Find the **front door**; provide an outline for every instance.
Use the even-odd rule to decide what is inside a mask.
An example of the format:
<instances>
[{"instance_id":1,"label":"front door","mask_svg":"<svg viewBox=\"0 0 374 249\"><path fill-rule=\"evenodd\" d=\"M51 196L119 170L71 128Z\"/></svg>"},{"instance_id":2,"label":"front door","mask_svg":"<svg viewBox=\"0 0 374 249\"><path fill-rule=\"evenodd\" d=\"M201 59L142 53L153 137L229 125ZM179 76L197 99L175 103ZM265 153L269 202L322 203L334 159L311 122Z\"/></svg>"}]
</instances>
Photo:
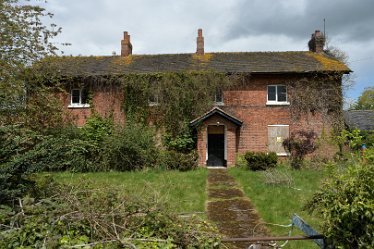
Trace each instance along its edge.
<instances>
[{"instance_id":1,"label":"front door","mask_svg":"<svg viewBox=\"0 0 374 249\"><path fill-rule=\"evenodd\" d=\"M207 166L226 166L225 153L225 141L224 126L215 126L211 125L213 126L208 126L208 140L207 144L208 154Z\"/></svg>"}]
</instances>

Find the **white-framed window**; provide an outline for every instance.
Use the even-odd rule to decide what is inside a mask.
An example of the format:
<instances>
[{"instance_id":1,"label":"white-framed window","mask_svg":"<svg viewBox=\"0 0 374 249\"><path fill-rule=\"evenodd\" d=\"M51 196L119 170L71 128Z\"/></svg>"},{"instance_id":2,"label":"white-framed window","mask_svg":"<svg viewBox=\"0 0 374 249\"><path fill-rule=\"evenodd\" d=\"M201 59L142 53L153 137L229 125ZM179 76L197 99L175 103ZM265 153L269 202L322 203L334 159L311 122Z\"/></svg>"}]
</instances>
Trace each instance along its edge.
<instances>
[{"instance_id":1,"label":"white-framed window","mask_svg":"<svg viewBox=\"0 0 374 249\"><path fill-rule=\"evenodd\" d=\"M72 108L86 108L90 107L89 102L88 96L88 92L86 88L75 88L71 89L70 99L70 103L69 107Z\"/></svg>"},{"instance_id":2,"label":"white-framed window","mask_svg":"<svg viewBox=\"0 0 374 249\"><path fill-rule=\"evenodd\" d=\"M149 106L158 106L159 104L159 98L157 92L153 92L149 95L148 99L148 102Z\"/></svg>"},{"instance_id":3,"label":"white-framed window","mask_svg":"<svg viewBox=\"0 0 374 249\"><path fill-rule=\"evenodd\" d=\"M267 105L289 105L287 93L287 89L286 85L268 85L267 88Z\"/></svg>"},{"instance_id":4,"label":"white-framed window","mask_svg":"<svg viewBox=\"0 0 374 249\"><path fill-rule=\"evenodd\" d=\"M215 91L214 98L214 104L217 105L224 105L223 92L221 88L217 88Z\"/></svg>"}]
</instances>

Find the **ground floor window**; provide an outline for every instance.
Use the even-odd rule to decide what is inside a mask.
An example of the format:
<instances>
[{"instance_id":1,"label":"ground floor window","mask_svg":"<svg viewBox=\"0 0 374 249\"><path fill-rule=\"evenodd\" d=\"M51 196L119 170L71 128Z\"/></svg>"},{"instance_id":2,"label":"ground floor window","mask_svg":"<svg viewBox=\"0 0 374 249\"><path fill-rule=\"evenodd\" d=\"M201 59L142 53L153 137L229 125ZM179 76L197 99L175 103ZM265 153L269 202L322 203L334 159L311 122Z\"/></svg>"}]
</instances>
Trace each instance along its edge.
<instances>
[{"instance_id":1,"label":"ground floor window","mask_svg":"<svg viewBox=\"0 0 374 249\"><path fill-rule=\"evenodd\" d=\"M289 137L289 125L268 125L268 150L276 153L281 156L286 156L287 154L282 144L285 139Z\"/></svg>"}]
</instances>

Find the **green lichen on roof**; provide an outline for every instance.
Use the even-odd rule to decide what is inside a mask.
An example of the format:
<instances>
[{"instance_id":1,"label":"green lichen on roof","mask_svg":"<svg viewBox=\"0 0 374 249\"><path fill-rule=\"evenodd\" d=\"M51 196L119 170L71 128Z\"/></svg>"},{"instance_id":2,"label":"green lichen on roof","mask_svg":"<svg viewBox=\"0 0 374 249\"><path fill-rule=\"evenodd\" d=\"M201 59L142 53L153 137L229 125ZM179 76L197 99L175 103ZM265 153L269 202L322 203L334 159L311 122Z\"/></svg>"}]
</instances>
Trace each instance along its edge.
<instances>
[{"instance_id":1,"label":"green lichen on roof","mask_svg":"<svg viewBox=\"0 0 374 249\"><path fill-rule=\"evenodd\" d=\"M61 75L71 75L75 76L88 75L105 75L120 74L143 73L181 72L196 71L213 71L225 73L249 73L253 74L260 73L302 73L325 72L349 73L350 69L344 64L325 55L308 52L231 52L229 53L207 53L203 55L189 54L170 54L148 55L131 55L126 57L116 56L76 56L55 57L47 60L49 64L53 65Z\"/></svg>"}]
</instances>

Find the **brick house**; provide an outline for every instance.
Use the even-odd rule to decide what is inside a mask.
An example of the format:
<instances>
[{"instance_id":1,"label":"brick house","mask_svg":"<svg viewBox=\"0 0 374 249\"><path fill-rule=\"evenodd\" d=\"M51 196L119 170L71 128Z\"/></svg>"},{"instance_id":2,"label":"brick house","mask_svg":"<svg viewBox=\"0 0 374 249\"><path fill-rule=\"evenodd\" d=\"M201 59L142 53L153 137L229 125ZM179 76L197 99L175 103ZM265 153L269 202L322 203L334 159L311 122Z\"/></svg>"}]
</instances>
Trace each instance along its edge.
<instances>
[{"instance_id":1,"label":"brick house","mask_svg":"<svg viewBox=\"0 0 374 249\"><path fill-rule=\"evenodd\" d=\"M289 83L302 79L313 80L317 77L321 78L332 74L336 76L333 84L340 86L343 74L348 74L350 70L347 66L325 54L323 50L325 38L321 32L316 31L309 42L309 51L285 52L248 52L226 53L204 53L204 39L200 28L198 32L196 53L185 54L133 55L130 37L126 31L121 42L121 56L89 57L65 57L61 59L66 66L60 73L64 75L67 65L69 73L76 76L88 74L105 76L105 75L158 72L179 72L195 70L211 70L228 74L239 73L244 76L244 83L235 89L231 89L216 93L214 106L204 114L191 120L190 124L197 132L197 147L200 165L217 166L231 166L235 164L236 154L248 151L275 151L280 156L287 156L280 143L288 137L290 133L299 129L312 129L321 134L325 126L319 115L313 115L310 119L301 118L296 122L292 119L290 109L290 94L288 90ZM75 121L78 126L83 125L94 109L101 114L111 111L116 122L121 123L125 122L126 114L120 109L123 98L122 93L114 91L114 95L103 91L96 91L92 94L91 107L87 100L87 94L84 89L77 87L70 87L63 99L66 111L75 117ZM151 99L150 105L157 104L157 99Z\"/></svg>"}]
</instances>

